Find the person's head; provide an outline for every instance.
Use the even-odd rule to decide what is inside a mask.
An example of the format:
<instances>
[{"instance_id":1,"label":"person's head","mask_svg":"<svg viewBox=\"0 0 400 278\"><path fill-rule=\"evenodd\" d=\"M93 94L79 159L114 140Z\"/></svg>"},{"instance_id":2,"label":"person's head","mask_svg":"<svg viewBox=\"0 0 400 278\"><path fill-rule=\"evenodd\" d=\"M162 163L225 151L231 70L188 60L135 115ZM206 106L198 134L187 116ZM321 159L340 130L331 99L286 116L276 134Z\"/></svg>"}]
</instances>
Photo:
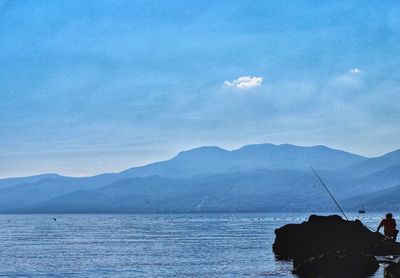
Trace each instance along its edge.
<instances>
[{"instance_id":1,"label":"person's head","mask_svg":"<svg viewBox=\"0 0 400 278\"><path fill-rule=\"evenodd\" d=\"M394 218L393 217L392 213L387 213L386 216L386 218L390 219Z\"/></svg>"}]
</instances>

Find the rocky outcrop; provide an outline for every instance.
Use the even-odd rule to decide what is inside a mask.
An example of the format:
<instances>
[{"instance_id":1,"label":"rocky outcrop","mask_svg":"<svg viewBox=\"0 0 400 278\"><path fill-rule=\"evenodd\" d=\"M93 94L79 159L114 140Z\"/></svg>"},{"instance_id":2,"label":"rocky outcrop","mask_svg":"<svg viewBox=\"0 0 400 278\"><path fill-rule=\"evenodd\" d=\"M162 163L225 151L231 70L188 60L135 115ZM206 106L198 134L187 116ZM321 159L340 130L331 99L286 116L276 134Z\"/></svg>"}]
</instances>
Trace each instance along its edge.
<instances>
[{"instance_id":1,"label":"rocky outcrop","mask_svg":"<svg viewBox=\"0 0 400 278\"><path fill-rule=\"evenodd\" d=\"M303 258L305 257L295 257L293 261L294 273L302 277L314 278L321 277L342 277L340 278L349 277L364 277L375 273L380 266L374 256L362 253L353 253L345 251L339 251L335 253L329 253Z\"/></svg>"},{"instance_id":2,"label":"rocky outcrop","mask_svg":"<svg viewBox=\"0 0 400 278\"><path fill-rule=\"evenodd\" d=\"M395 263L386 267L384 273L384 277L387 278L396 278L400 277L400 263Z\"/></svg>"},{"instance_id":3,"label":"rocky outcrop","mask_svg":"<svg viewBox=\"0 0 400 278\"><path fill-rule=\"evenodd\" d=\"M300 224L289 224L275 230L276 238L272 248L278 259L288 259L293 260L294 272L300 276L309 277L361 277L372 274L377 270L379 266L374 256L377 255L391 255L400 254L400 245L389 240L379 233L372 232L358 220L352 221L343 220L340 216L335 215L331 216L321 216L311 215L308 221Z\"/></svg>"}]
</instances>

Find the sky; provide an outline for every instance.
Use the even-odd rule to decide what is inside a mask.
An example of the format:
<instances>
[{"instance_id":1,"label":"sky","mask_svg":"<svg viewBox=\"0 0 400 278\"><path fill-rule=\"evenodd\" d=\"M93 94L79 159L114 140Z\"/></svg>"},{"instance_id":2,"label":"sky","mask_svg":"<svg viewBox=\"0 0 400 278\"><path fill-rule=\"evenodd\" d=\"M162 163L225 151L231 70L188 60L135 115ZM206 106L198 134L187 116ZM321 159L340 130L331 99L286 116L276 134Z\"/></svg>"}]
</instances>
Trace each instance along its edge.
<instances>
[{"instance_id":1,"label":"sky","mask_svg":"<svg viewBox=\"0 0 400 278\"><path fill-rule=\"evenodd\" d=\"M0 177L23 176L41 173L57 173L74 176L83 176L106 172L114 172L155 161L168 159L180 151L204 145L214 145L233 150L245 144L264 143L310 145L324 145L368 156L377 156L400 148L400 1L289 1L230 1L163 1L67 0L49 1L0 0Z\"/></svg>"}]
</instances>

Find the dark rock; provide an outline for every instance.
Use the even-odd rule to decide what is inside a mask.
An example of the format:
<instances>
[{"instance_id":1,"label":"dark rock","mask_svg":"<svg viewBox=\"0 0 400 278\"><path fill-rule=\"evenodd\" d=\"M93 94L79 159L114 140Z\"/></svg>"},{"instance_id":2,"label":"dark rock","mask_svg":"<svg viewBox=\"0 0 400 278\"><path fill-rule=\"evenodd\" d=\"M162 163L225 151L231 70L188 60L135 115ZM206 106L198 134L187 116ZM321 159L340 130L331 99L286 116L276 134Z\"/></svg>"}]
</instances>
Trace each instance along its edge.
<instances>
[{"instance_id":1,"label":"dark rock","mask_svg":"<svg viewBox=\"0 0 400 278\"><path fill-rule=\"evenodd\" d=\"M362 253L376 255L391 255L400 254L400 244L385 239L383 235L371 231L358 220L352 221L343 220L340 216L335 215L331 216L321 216L311 215L308 221L300 224L289 224L275 230L276 237L273 246L273 250L278 258L287 259L292 259L297 256L310 256L329 253L334 253L339 250L344 250L355 253Z\"/></svg>"},{"instance_id":2,"label":"dark rock","mask_svg":"<svg viewBox=\"0 0 400 278\"><path fill-rule=\"evenodd\" d=\"M399 278L400 276L400 263L395 263L386 267L384 273L384 277L387 278Z\"/></svg>"},{"instance_id":3,"label":"dark rock","mask_svg":"<svg viewBox=\"0 0 400 278\"><path fill-rule=\"evenodd\" d=\"M377 270L379 266L374 256L377 255L393 255L400 254L400 244L394 242L386 239L383 235L371 231L358 220L352 221L343 220L340 216L335 215L329 216L321 216L311 215L308 221L300 224L289 224L275 230L276 237L273 245L273 249L278 259L289 259L293 260L294 272L299 275L306 277L364 277L373 273Z\"/></svg>"},{"instance_id":4,"label":"dark rock","mask_svg":"<svg viewBox=\"0 0 400 278\"><path fill-rule=\"evenodd\" d=\"M340 278L349 277L365 277L374 274L380 266L374 256L360 253L351 253L339 251L336 253L331 253L323 254L306 258L296 257L294 258L293 263L294 268L293 272L299 276L311 278L316 277L342 277Z\"/></svg>"}]
</instances>

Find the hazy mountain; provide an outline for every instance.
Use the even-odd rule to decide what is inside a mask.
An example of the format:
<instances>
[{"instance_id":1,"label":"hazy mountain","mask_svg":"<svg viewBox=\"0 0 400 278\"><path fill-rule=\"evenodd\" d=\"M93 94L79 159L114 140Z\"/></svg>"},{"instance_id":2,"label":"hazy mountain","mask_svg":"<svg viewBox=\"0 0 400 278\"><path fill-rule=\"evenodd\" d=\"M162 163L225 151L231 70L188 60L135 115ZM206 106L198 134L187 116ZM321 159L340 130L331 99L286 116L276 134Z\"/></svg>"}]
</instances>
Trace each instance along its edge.
<instances>
[{"instance_id":1,"label":"hazy mountain","mask_svg":"<svg viewBox=\"0 0 400 278\"><path fill-rule=\"evenodd\" d=\"M156 176L141 178L134 178L119 180L109 185L99 189L87 191L78 191L60 196L52 200L42 202L29 210L35 212L52 212L65 213L88 212L110 212L114 213L131 212L197 212L217 211L221 212L232 211L280 211L329 208L333 206L326 192L320 187L315 187L315 179L310 172L275 170L260 170L246 173L236 173L187 178L168 178ZM329 179L333 185L337 182Z\"/></svg>"},{"instance_id":2,"label":"hazy mountain","mask_svg":"<svg viewBox=\"0 0 400 278\"><path fill-rule=\"evenodd\" d=\"M248 145L236 150L229 151L216 147L203 147L182 152L169 160L129 169L120 173L106 174L83 178L65 177L54 174L0 180L0 212L153 212L218 211L276 211L321 210L335 209L334 205L327 194L311 171L310 166L315 168L337 198L353 208L370 198L369 192L379 191L400 184L400 169L399 152L394 152L375 158L367 158L338 150L331 149L323 146L305 147L290 145L260 144L262 145Z\"/></svg>"},{"instance_id":3,"label":"hazy mountain","mask_svg":"<svg viewBox=\"0 0 400 278\"><path fill-rule=\"evenodd\" d=\"M369 175L362 177L358 178L348 179L344 184L344 190L347 196L351 196L378 191L392 187L400 184L400 165L396 165Z\"/></svg>"},{"instance_id":4,"label":"hazy mountain","mask_svg":"<svg viewBox=\"0 0 400 278\"><path fill-rule=\"evenodd\" d=\"M104 174L99 176L78 178L70 177L65 177L57 175L42 175L40 179L26 179L33 182L23 182L23 183L11 186L5 186L0 189L0 211L18 209L27 207L45 200L48 200L66 193L84 189L88 190L101 187L114 181L118 177L114 174Z\"/></svg>"},{"instance_id":5,"label":"hazy mountain","mask_svg":"<svg viewBox=\"0 0 400 278\"><path fill-rule=\"evenodd\" d=\"M381 171L394 166L400 165L400 150L397 150L378 157L366 159L354 164L345 167L341 170L348 173L352 173L359 176L365 176L377 172Z\"/></svg>"},{"instance_id":6,"label":"hazy mountain","mask_svg":"<svg viewBox=\"0 0 400 278\"><path fill-rule=\"evenodd\" d=\"M63 177L57 174L42 174L40 175L30 176L26 177L22 177L10 178L0 179L0 188L3 188L20 184L25 183L30 183L35 182L48 178L54 178Z\"/></svg>"},{"instance_id":7,"label":"hazy mountain","mask_svg":"<svg viewBox=\"0 0 400 278\"><path fill-rule=\"evenodd\" d=\"M399 185L383 190L365 194L348 199L343 201L343 205L348 208L352 209L356 209L361 207L365 207L367 211L400 211L400 182Z\"/></svg>"},{"instance_id":8,"label":"hazy mountain","mask_svg":"<svg viewBox=\"0 0 400 278\"><path fill-rule=\"evenodd\" d=\"M367 158L361 156L330 148L323 146L303 147L286 144L281 145L265 144L258 145L247 145L237 150L229 151L216 147L202 147L179 153L177 156L169 160L155 163L140 167L131 168L121 173L124 177L140 177L153 175L157 175L167 177L185 177L202 174L214 173L244 172L259 169L294 170L310 170L310 165L320 169L331 170L339 168L363 161Z\"/></svg>"}]
</instances>

